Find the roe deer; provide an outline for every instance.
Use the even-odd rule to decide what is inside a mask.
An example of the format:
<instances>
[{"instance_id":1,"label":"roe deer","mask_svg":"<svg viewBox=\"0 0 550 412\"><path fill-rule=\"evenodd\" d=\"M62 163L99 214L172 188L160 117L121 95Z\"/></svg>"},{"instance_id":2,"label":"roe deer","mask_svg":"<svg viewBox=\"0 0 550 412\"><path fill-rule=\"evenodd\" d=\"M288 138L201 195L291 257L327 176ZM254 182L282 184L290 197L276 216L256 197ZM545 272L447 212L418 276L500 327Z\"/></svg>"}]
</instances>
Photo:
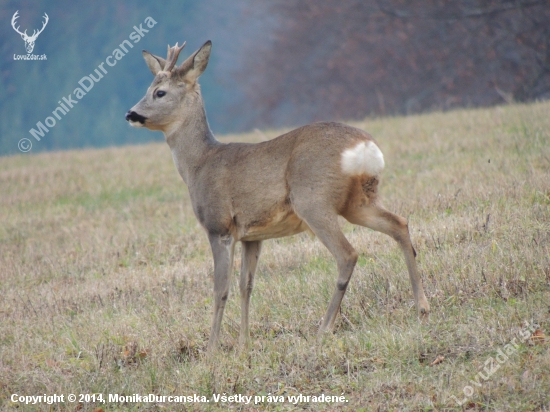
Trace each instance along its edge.
<instances>
[{"instance_id":1,"label":"roe deer","mask_svg":"<svg viewBox=\"0 0 550 412\"><path fill-rule=\"evenodd\" d=\"M176 168L187 185L195 216L207 233L214 259L214 309L208 349L212 351L217 345L222 318L228 295L235 243L242 241L242 265L240 277L241 309L240 344L246 346L249 340L249 303L262 240L292 235L310 229L328 249L337 261L338 277L333 295L319 330L319 334L332 329L343 297L358 257L357 253L344 236L337 221L338 214L351 222L387 234L396 240L404 254L418 312L424 316L430 311L415 261L416 253L411 243L406 219L387 211L381 206L377 192L380 174L384 166L383 155L371 136L364 131L339 123L317 123L304 126L271 140L255 144L234 143L224 144L217 141L210 130L197 80L206 68L211 50L211 41L207 42L180 65L176 66L178 57L185 44L168 48L167 60L143 50L144 60L155 77L145 95L126 115L126 119L133 126L162 131L171 150Z\"/></svg>"}]
</instances>

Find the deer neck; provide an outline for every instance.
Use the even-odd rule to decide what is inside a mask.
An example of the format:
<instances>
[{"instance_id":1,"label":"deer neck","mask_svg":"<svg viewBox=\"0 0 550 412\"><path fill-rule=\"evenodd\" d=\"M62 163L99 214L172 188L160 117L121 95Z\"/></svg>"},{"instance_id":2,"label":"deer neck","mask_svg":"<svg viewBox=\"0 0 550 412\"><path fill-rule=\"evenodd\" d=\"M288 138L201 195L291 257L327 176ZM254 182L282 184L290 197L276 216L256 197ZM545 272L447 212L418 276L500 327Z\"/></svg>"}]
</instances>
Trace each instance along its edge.
<instances>
[{"instance_id":1,"label":"deer neck","mask_svg":"<svg viewBox=\"0 0 550 412\"><path fill-rule=\"evenodd\" d=\"M182 120L177 122L170 128L164 132L166 140L171 150L173 159L176 167L180 175L188 186L192 183L194 175L201 163L210 150L221 144L214 136L209 126L206 115L202 98L199 93L197 101L190 105L186 105L181 114Z\"/></svg>"}]
</instances>

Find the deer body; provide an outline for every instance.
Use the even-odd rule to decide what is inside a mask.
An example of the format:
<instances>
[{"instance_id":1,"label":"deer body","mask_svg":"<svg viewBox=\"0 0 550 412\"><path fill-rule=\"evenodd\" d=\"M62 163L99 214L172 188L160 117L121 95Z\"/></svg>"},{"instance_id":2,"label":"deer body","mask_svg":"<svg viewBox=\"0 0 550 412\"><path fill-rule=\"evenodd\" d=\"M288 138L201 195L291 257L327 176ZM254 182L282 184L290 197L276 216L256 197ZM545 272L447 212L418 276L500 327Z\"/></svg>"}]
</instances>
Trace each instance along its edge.
<instances>
[{"instance_id":1,"label":"deer body","mask_svg":"<svg viewBox=\"0 0 550 412\"><path fill-rule=\"evenodd\" d=\"M249 338L248 311L254 276L263 240L296 234L306 230L313 232L336 258L339 274L334 294L320 328L320 333L332 328L358 256L341 231L337 221L338 214L355 224L369 227L392 236L399 244L404 253L418 311L427 315L429 308L416 267L414 250L410 241L406 220L385 210L380 203L377 192L379 175L384 166L382 153L370 135L363 131L340 123L317 123L301 127L269 141L255 144L235 143L223 144L215 139L209 128L197 79L206 67L212 43L208 42L178 67L173 67L183 46L170 48L167 60L144 52L144 57L155 78L144 98L128 112L126 118L133 125L163 131L170 147L177 170L188 186L194 213L208 235L214 258L214 312L209 344L210 350L216 346L228 291L235 243L242 241L240 344L246 344Z\"/></svg>"},{"instance_id":2,"label":"deer body","mask_svg":"<svg viewBox=\"0 0 550 412\"><path fill-rule=\"evenodd\" d=\"M196 163L189 158L185 149L173 148L173 155L180 174L187 184L196 216L207 232L230 234L238 241L263 240L295 234L308 229L307 224L295 213L294 198L303 196L302 191L309 191L308 197L317 198L339 214L344 213L350 199L350 186L358 182L358 177L351 175L345 176L342 168L341 153L363 141L370 141L370 136L359 130L339 123L319 123L300 128L270 141L257 144L232 143L226 144L215 142L205 145L203 153L196 158ZM374 178L365 175L360 181ZM303 187L305 181L309 187Z\"/></svg>"}]
</instances>

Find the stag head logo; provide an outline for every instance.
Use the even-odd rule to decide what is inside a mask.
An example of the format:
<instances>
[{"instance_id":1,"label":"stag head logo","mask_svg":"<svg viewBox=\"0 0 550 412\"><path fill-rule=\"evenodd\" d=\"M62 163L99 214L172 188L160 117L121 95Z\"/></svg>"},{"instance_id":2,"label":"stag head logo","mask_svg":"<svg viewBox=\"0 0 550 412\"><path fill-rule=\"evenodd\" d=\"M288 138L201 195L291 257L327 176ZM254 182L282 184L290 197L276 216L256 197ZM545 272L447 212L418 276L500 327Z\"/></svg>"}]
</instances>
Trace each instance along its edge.
<instances>
[{"instance_id":1,"label":"stag head logo","mask_svg":"<svg viewBox=\"0 0 550 412\"><path fill-rule=\"evenodd\" d=\"M18 11L16 11L13 16L11 22L13 28L17 33L21 35L22 38L25 42L25 46L27 53L31 54L34 48L35 42L40 33L44 30L49 20L48 14L44 13L44 21L41 30L34 30L31 36L27 35L27 29L23 32L19 31L19 26L16 27L16 20L19 18Z\"/></svg>"}]
</instances>

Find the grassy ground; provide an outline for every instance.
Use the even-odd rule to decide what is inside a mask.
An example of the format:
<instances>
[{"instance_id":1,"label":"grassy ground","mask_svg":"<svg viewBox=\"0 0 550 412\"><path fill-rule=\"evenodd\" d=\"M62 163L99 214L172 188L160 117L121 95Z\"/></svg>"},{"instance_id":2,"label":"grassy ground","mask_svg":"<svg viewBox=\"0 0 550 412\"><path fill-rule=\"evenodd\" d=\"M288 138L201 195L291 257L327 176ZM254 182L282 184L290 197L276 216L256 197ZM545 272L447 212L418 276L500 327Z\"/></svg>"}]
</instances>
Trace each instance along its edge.
<instances>
[{"instance_id":1,"label":"grassy ground","mask_svg":"<svg viewBox=\"0 0 550 412\"><path fill-rule=\"evenodd\" d=\"M386 236L342 222L347 236L361 255L342 307L335 333L316 344L316 331L336 281L335 262L319 241L304 235L265 242L251 304L252 350L242 355L238 350L239 299L236 273L222 328L222 350L212 358L205 357L212 308L212 261L207 240L192 213L186 187L176 173L167 144L16 156L0 160L0 409L77 411L168 410L305 410L426 411L457 410L550 411L550 345L544 336L550 329L550 102L406 117L369 120L355 124L373 134L385 154L387 164L380 188L386 207L410 219L411 234L433 314L425 324L417 318L404 262L396 244ZM109 403L108 394L205 395L210 403ZM28 405L10 401L12 395L64 394L66 403ZM211 394L265 396L264 404L216 403ZM345 396L346 403L287 402L288 396ZM107 402L68 403L69 394L103 393ZM257 141L277 135L269 131L222 139ZM267 402L267 396L284 397L285 402ZM236 251L236 268L240 267L240 253Z\"/></svg>"}]
</instances>

